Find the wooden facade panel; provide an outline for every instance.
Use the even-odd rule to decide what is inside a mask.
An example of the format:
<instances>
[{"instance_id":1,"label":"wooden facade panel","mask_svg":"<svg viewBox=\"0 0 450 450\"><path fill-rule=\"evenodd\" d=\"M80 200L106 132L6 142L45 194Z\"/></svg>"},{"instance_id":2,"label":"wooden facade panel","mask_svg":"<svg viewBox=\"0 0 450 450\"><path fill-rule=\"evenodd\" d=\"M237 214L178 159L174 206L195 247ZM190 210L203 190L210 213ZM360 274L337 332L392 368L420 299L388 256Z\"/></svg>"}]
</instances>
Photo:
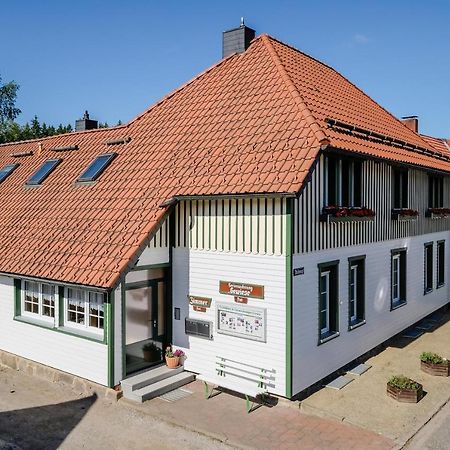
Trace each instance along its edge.
<instances>
[{"instance_id":1,"label":"wooden facade panel","mask_svg":"<svg viewBox=\"0 0 450 450\"><path fill-rule=\"evenodd\" d=\"M286 248L286 233L285 229L286 199L280 198L240 198L238 199L216 199L181 201L176 205L174 218L176 227L174 247L237 253L279 255L285 254ZM169 228L163 224L162 228Z\"/></svg>"},{"instance_id":2,"label":"wooden facade panel","mask_svg":"<svg viewBox=\"0 0 450 450\"><path fill-rule=\"evenodd\" d=\"M328 223L319 221L324 202L325 167L323 154L309 181L299 197L295 200L294 211L294 253L307 253L334 248L365 244L449 230L450 226L450 218L442 219L432 219L424 216L428 206L428 175L424 170L410 169L408 177L409 207L420 211L417 220L409 221L400 221L391 219L392 203L392 187L393 167L388 163L369 160L362 162L362 205L375 211L376 215L374 222L358 222ZM450 207L450 177L444 177L444 207Z\"/></svg>"}]
</instances>

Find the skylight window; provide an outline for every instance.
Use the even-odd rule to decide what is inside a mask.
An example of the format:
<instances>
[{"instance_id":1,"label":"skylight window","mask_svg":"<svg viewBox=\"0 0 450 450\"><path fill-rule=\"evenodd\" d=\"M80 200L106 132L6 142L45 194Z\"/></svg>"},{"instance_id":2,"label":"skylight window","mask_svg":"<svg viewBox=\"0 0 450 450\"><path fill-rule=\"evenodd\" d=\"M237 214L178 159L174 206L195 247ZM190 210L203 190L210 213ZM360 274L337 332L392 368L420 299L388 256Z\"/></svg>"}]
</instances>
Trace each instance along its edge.
<instances>
[{"instance_id":1,"label":"skylight window","mask_svg":"<svg viewBox=\"0 0 450 450\"><path fill-rule=\"evenodd\" d=\"M45 161L35 173L27 180L26 185L38 185L42 183L50 174L62 160L60 159L50 159Z\"/></svg>"},{"instance_id":2,"label":"skylight window","mask_svg":"<svg viewBox=\"0 0 450 450\"><path fill-rule=\"evenodd\" d=\"M0 183L4 181L19 165L20 164L9 164L0 169Z\"/></svg>"},{"instance_id":3,"label":"skylight window","mask_svg":"<svg viewBox=\"0 0 450 450\"><path fill-rule=\"evenodd\" d=\"M109 153L107 154L99 155L87 168L80 176L77 181L84 182L89 181L93 181L99 177L100 175L117 155L116 153Z\"/></svg>"}]
</instances>

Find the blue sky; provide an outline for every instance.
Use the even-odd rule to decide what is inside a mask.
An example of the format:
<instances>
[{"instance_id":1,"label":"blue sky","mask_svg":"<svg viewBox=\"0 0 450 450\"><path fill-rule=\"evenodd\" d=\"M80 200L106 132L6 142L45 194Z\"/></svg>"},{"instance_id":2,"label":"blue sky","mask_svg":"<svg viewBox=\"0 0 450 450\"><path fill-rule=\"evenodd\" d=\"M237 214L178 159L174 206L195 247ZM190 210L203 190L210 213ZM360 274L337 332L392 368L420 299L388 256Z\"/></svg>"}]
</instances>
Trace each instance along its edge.
<instances>
[{"instance_id":1,"label":"blue sky","mask_svg":"<svg viewBox=\"0 0 450 450\"><path fill-rule=\"evenodd\" d=\"M23 123L37 114L40 120L51 124L72 123L88 108L93 118L113 124L130 120L159 99L221 58L221 31L238 25L241 16L259 33L266 32L333 66L396 116L417 114L420 119L420 131L427 134L450 137L450 91L449 84L450 62L450 0L346 1L230 0L222 2L209 1L145 0L10 1L4 0L0 10L0 72L5 82L13 79L20 84L18 105L23 111L18 121Z\"/></svg>"}]
</instances>

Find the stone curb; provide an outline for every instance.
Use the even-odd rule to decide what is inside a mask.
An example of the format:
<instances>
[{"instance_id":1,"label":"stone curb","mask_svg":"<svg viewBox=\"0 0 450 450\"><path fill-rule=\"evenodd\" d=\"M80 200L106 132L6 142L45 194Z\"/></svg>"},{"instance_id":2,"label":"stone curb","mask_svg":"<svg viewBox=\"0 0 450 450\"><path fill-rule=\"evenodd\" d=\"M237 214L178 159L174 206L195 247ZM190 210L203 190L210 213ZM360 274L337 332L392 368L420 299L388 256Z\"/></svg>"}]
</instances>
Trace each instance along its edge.
<instances>
[{"instance_id":1,"label":"stone curb","mask_svg":"<svg viewBox=\"0 0 450 450\"><path fill-rule=\"evenodd\" d=\"M96 394L98 398L110 401L118 401L122 395L122 391L117 391L87 380L59 370L7 352L0 350L0 364L14 370L20 371L28 375L40 378L55 383L61 384L86 395L91 395Z\"/></svg>"}]
</instances>

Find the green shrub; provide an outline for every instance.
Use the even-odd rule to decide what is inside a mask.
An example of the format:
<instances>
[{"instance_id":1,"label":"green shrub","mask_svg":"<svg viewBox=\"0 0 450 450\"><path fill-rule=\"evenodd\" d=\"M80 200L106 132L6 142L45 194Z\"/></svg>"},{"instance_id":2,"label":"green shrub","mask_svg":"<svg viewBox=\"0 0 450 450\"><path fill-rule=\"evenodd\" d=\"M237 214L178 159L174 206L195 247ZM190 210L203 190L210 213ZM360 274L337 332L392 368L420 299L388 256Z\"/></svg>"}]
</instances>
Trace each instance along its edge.
<instances>
[{"instance_id":1,"label":"green shrub","mask_svg":"<svg viewBox=\"0 0 450 450\"><path fill-rule=\"evenodd\" d=\"M423 352L420 356L420 360L427 363L436 364L448 364L448 362L446 359L435 353L429 352Z\"/></svg>"},{"instance_id":2,"label":"green shrub","mask_svg":"<svg viewBox=\"0 0 450 450\"><path fill-rule=\"evenodd\" d=\"M397 376L393 376L389 379L388 384L394 387L396 387L400 389L408 389L415 390L419 388L420 387L418 383L414 381L403 375L395 375Z\"/></svg>"}]
</instances>

